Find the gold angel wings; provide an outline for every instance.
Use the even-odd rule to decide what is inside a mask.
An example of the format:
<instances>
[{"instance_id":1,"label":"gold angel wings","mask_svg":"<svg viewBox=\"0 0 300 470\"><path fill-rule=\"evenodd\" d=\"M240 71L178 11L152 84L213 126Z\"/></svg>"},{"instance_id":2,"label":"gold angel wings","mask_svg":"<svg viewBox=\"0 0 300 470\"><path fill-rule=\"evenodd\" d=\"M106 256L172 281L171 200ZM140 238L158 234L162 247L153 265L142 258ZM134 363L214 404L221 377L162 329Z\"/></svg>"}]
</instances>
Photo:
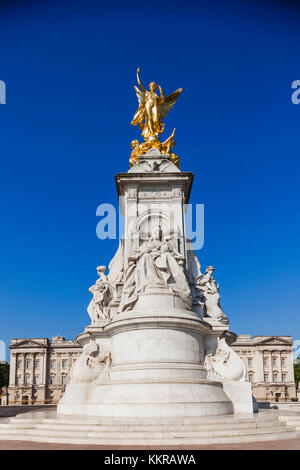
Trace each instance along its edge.
<instances>
[{"instance_id":1,"label":"gold angel wings","mask_svg":"<svg viewBox=\"0 0 300 470\"><path fill-rule=\"evenodd\" d=\"M138 67L137 72L137 80L139 88L135 85L135 89L139 104L138 110L137 110L131 123L133 125L138 125L143 134L144 142L140 144L136 141L132 141L131 145L133 149L130 161L130 166L133 166L137 161L138 155L143 155L152 147L158 148L162 153L171 148L175 145L174 137L175 129L169 138L165 142L161 143L159 140L158 135L164 131L165 126L163 120L174 105L182 91L181 87L166 98L161 87L154 82L149 83L149 90L146 90L141 83L139 75L140 71ZM176 163L178 166L179 158L174 154L172 154L176 159ZM160 96L155 92L158 87Z\"/></svg>"}]
</instances>

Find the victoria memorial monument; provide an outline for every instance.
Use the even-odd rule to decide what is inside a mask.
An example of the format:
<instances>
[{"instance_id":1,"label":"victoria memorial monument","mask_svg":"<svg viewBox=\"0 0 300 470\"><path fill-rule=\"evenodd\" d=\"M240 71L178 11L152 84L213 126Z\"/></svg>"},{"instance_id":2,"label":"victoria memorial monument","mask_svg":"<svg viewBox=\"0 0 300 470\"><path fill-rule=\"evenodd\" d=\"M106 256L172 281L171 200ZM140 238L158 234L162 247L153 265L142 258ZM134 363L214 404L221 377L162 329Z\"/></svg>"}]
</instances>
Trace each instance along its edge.
<instances>
[{"instance_id":1,"label":"victoria memorial monument","mask_svg":"<svg viewBox=\"0 0 300 470\"><path fill-rule=\"evenodd\" d=\"M164 131L164 120L181 94L181 88L166 97L161 87L152 81L148 90L142 85L138 68L136 92L139 105L131 122L142 131L142 140L132 140L128 171L115 176L120 208L125 220L124 234L108 267L98 264L96 281L89 289L91 296L87 309L89 321L83 332L78 335L76 344L57 337L49 345L47 340L13 341L11 348L13 356L9 394L24 398L24 385L30 386L30 377L35 376L37 388L39 376L45 385L49 375L52 399L58 398L57 410L36 411L18 415L0 423L0 439L23 440L84 444L151 446L240 442L296 438L296 425L271 412L254 413L250 379L254 377L252 367L256 364L247 338L239 337L235 352L232 346L237 337L229 328L229 319L221 306L219 288L212 266L202 267L186 234L185 208L189 202L194 174L180 170L180 158L175 152L175 129L165 140L158 138ZM262 337L258 346L263 355L263 365L258 376L267 378L275 366L274 353L266 354L268 339ZM290 342L284 341L279 371L286 384L293 385L292 371L287 375L287 355ZM55 374L61 377L62 390L56 390ZM46 399L46 387L41 386L41 391ZM32 392L32 401L38 400L38 396ZM248 358L248 371L245 362L245 353ZM42 346L44 362L39 351ZM70 355L70 346L74 352L74 357Z\"/></svg>"},{"instance_id":2,"label":"victoria memorial monument","mask_svg":"<svg viewBox=\"0 0 300 470\"><path fill-rule=\"evenodd\" d=\"M84 349L72 367L70 381L57 407L60 415L80 415L104 417L193 417L253 412L251 389L251 384L247 382L244 364L230 346L237 336L229 331L229 321L220 304L219 286L214 277L214 268L209 266L203 271L185 231L185 207L189 202L193 179L193 173L181 171L179 167L180 159L174 152L176 130L162 143L158 137L164 130L164 119L181 94L181 88L166 97L160 85L151 82L147 91L141 83L138 68L136 92L139 105L131 124L137 125L142 132L143 141L133 140L128 172L115 175L121 211L125 219L125 235L109 265L108 274L105 266L97 266L98 278L90 290L92 296L88 309L90 323L76 339Z\"/></svg>"}]
</instances>

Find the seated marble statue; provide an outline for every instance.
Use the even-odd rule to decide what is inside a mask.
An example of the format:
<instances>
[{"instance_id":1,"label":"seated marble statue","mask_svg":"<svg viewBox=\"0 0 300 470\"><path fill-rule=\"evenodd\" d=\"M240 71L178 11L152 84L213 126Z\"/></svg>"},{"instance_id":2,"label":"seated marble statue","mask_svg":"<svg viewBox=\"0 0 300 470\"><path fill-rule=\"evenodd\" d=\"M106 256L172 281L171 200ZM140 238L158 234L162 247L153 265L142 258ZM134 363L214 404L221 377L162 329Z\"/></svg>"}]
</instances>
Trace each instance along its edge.
<instances>
[{"instance_id":1,"label":"seated marble statue","mask_svg":"<svg viewBox=\"0 0 300 470\"><path fill-rule=\"evenodd\" d=\"M201 274L197 280L197 286L200 290L202 294L205 305L205 316L211 317L216 319L222 322L228 322L228 318L224 313L221 307L220 303L219 284L216 284L216 282L212 275L213 275L214 269L212 266L208 266L204 275Z\"/></svg>"},{"instance_id":2,"label":"seated marble statue","mask_svg":"<svg viewBox=\"0 0 300 470\"><path fill-rule=\"evenodd\" d=\"M90 316L93 324L94 323L101 319L110 319L110 313L109 304L113 297L113 291L112 287L108 281L107 276L104 274L107 267L103 266L98 266L97 270L99 278L94 285L89 288L89 292L93 294L93 298L90 303L87 310Z\"/></svg>"},{"instance_id":3,"label":"seated marble statue","mask_svg":"<svg viewBox=\"0 0 300 470\"><path fill-rule=\"evenodd\" d=\"M139 293L143 293L149 287L166 288L171 292L177 293L183 300L187 309L191 308L190 288L187 281L183 268L185 259L180 254L175 252L170 243L165 241L161 241L161 231L160 227L154 227L152 231L152 235L129 260L129 264L125 274L124 288L119 311L123 311L130 310L136 301Z\"/></svg>"}]
</instances>

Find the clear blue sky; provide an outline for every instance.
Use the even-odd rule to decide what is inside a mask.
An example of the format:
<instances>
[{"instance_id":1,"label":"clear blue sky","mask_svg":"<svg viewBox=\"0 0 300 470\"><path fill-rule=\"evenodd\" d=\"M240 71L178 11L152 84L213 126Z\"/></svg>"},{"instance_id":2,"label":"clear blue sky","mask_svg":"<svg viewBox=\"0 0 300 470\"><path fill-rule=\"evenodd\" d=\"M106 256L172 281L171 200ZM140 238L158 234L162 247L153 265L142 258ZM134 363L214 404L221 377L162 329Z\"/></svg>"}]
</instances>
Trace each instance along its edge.
<instances>
[{"instance_id":1,"label":"clear blue sky","mask_svg":"<svg viewBox=\"0 0 300 470\"><path fill-rule=\"evenodd\" d=\"M96 265L108 264L117 247L117 241L99 241L96 236L96 207L103 202L117 204L114 173L127 171L131 140L140 137L138 129L129 125L137 104L133 88L137 66L141 66L143 82L158 81L168 93L182 86L183 93L166 120L166 135L176 126L176 151L181 157L181 169L195 173L191 202L205 204L205 246L197 253L203 267L209 264L215 265L215 277L221 284L222 305L231 322L231 329L240 334L290 334L300 340L299 202L300 136L300 107L291 103L291 82L300 78L299 46L300 34L300 11L294 2L248 1L160 2L32 1L10 1L0 3L0 79L7 83L7 105L0 105L1 162L0 179L0 309L1 321L0 338L8 343L11 337L50 337L59 334L72 339L87 325L89 319L86 309L90 299L88 288L96 279Z\"/></svg>"}]
</instances>

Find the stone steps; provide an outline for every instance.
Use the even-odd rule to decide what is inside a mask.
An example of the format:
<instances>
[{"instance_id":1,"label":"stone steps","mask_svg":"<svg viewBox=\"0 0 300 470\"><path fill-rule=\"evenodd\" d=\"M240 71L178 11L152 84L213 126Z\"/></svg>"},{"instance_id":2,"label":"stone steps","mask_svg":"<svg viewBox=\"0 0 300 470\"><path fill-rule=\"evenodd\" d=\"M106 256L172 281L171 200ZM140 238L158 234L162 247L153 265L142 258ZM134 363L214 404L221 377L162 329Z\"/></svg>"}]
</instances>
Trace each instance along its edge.
<instances>
[{"instance_id":1,"label":"stone steps","mask_svg":"<svg viewBox=\"0 0 300 470\"><path fill-rule=\"evenodd\" d=\"M282 415L280 417L279 415L279 420L289 426L293 426L296 430L296 431L300 432L300 416Z\"/></svg>"},{"instance_id":2,"label":"stone steps","mask_svg":"<svg viewBox=\"0 0 300 470\"><path fill-rule=\"evenodd\" d=\"M141 446L151 446L159 449L162 446L183 446L217 444L227 444L264 441L294 439L296 438L296 432L284 432L250 435L226 436L214 437L210 436L193 438L190 437L186 438L181 437L169 439L153 439L149 440L141 439L130 439L123 436L123 439L95 438L90 437L88 438L48 436L37 436L20 434L18 435L8 435L0 438L0 439L11 440L31 441L36 442L52 443L73 444L78 445L83 444L108 446L134 446L134 448Z\"/></svg>"},{"instance_id":3,"label":"stone steps","mask_svg":"<svg viewBox=\"0 0 300 470\"><path fill-rule=\"evenodd\" d=\"M0 423L0 440L19 440L54 443L79 444L140 446L145 445L151 446L172 445L196 445L264 441L297 438L295 428L287 425L285 421L277 419L280 417L270 413L263 413L257 416L222 416L202 418L168 418L151 420L138 418L107 419L64 417L54 418L38 417L38 413L31 414L26 418L24 416L12 418L8 421Z\"/></svg>"},{"instance_id":4,"label":"stone steps","mask_svg":"<svg viewBox=\"0 0 300 470\"><path fill-rule=\"evenodd\" d=\"M126 417L122 418L106 417L97 418L93 417L85 416L72 417L68 416L61 416L45 417L38 412L19 415L10 419L9 423L23 423L27 424L29 421L37 424L40 423L56 423L71 424L112 425L134 425L138 426L143 425L147 426L160 425L168 425L173 426L194 424L198 425L209 424L215 425L232 423L234 424L255 422L256 423L270 421L270 420L278 422L278 413L270 411L266 412L261 412L257 415L233 415L213 416L174 418L138 418Z\"/></svg>"},{"instance_id":5,"label":"stone steps","mask_svg":"<svg viewBox=\"0 0 300 470\"><path fill-rule=\"evenodd\" d=\"M31 428L44 430L51 429L55 429L58 431L62 429L66 430L91 431L112 432L116 431L125 432L154 432L161 431L166 432L174 430L174 426L164 424L138 425L126 425L122 424L110 425L100 425L80 423L80 424L60 422L45 423L43 422L38 423L30 423ZM220 424L176 424L176 431L183 431L187 432L200 431L205 431L210 432L214 430L227 430L229 425L224 423ZM274 419L269 421L232 423L230 427L232 429L248 429L253 426L253 429L278 426L278 420ZM26 423L16 423L7 423L6 429L19 429L26 428Z\"/></svg>"},{"instance_id":6,"label":"stone steps","mask_svg":"<svg viewBox=\"0 0 300 470\"><path fill-rule=\"evenodd\" d=\"M261 434L268 434L286 431L293 431L293 427L284 427L279 424L275 427L273 426L259 429L255 428L211 430L209 431L205 430L189 431L184 430L180 431L151 431L126 431L126 439L159 439L188 438L207 437L207 435L212 437L227 436ZM28 434L32 436L47 436L87 438L91 437L96 438L122 439L125 436L123 431L83 430L76 429L70 430L64 429L60 430L56 429L42 429L34 427L30 428L8 429L2 430L0 427L0 435L14 435L19 434L25 436Z\"/></svg>"}]
</instances>

